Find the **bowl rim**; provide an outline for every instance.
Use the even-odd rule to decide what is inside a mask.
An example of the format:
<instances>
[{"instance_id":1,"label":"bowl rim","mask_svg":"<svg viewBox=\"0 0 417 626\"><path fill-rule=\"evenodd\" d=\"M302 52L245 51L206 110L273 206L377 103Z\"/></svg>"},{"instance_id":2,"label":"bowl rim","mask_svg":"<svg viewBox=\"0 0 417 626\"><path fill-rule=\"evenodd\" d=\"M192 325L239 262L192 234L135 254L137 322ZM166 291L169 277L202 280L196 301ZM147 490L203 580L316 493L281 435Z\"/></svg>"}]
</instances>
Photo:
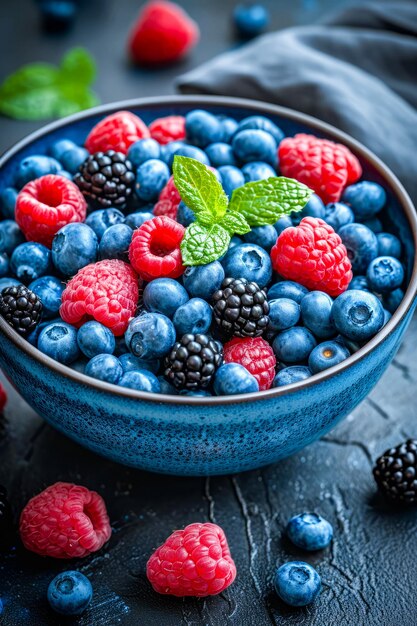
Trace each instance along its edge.
<instances>
[{"instance_id":1,"label":"bowl rim","mask_svg":"<svg viewBox=\"0 0 417 626\"><path fill-rule=\"evenodd\" d=\"M180 105L229 107L249 110L247 114L277 115L308 126L312 129L324 133L334 140L345 145L372 165L393 190L404 211L413 236L415 250L417 251L417 215L411 199L402 184L389 168L371 151L358 141L331 125L307 114L281 106L250 99L204 95L169 95L165 96L130 99L101 105L52 122L29 134L3 153L0 159L0 169L21 150L29 146L32 142L72 123L99 115L105 115L126 109L155 108ZM400 305L383 329L356 352L342 362L307 379L284 386L256 392L236 395L201 397L164 394L139 391L98 380L76 371L44 354L22 337L0 316L0 329L7 338L30 357L57 373L78 383L109 394L137 400L167 405L210 406L258 402L286 395L317 385L336 376L365 357L396 329L409 311L417 295L417 254L416 252L409 284Z\"/></svg>"}]
</instances>

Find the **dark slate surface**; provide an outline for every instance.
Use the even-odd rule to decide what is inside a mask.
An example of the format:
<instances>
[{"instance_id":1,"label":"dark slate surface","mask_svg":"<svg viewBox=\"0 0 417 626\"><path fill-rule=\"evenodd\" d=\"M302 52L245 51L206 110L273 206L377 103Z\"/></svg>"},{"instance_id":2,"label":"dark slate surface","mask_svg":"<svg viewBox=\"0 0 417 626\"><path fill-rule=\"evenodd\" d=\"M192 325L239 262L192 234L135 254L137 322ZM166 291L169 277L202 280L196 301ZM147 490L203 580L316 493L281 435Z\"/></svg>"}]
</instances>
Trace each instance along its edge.
<instances>
[{"instance_id":1,"label":"dark slate surface","mask_svg":"<svg viewBox=\"0 0 417 626\"><path fill-rule=\"evenodd\" d=\"M76 622L82 626L120 625L125 626L264 626L268 624L306 626L415 626L417 605L415 580L417 513L392 511L376 494L371 473L372 461L386 448L416 433L417 321L415 317L397 357L369 398L325 439L289 459L265 469L236 476L205 479L176 478L152 475L115 465L80 448L48 426L7 385L10 399L7 409L6 436L0 444L0 479L9 489L16 519L28 498L57 480L74 481L99 491L106 500L114 532L109 544L98 554L77 562L62 563L30 555L16 540L0 559L0 596L7 606L0 621L3 626L64 624L72 623L50 612L45 599L48 582L57 572L72 566L90 576L95 595L90 609ZM135 2L92 1L83 10L75 30L62 38L44 37L37 30L34 10L29 0L18 0L0 5L0 77L27 60L57 59L65 49L77 43L87 44L99 60L102 70L96 87L103 100L171 92L177 67L156 74L127 69L123 60L123 41L126 24L136 11ZM156 596L150 588L144 574L147 558L172 530L191 522L209 520L219 523L225 530L239 572L235 584L222 595L206 600L179 600ZM275 566L295 557L314 564L324 579L321 599L309 609L292 610L277 600L272 589L272 577ZM305 554L291 546L282 535L288 517L303 510L318 510L334 524L335 538L331 548L313 555ZM226 17L234 3L230 0L206 2L182 2L203 25L204 39L196 54L181 70L196 64L231 45ZM276 26L309 22L334 3L309 0L291 3L270 1ZM38 125L0 119L0 144L3 149ZM94 30L89 20L96 15Z\"/></svg>"}]
</instances>

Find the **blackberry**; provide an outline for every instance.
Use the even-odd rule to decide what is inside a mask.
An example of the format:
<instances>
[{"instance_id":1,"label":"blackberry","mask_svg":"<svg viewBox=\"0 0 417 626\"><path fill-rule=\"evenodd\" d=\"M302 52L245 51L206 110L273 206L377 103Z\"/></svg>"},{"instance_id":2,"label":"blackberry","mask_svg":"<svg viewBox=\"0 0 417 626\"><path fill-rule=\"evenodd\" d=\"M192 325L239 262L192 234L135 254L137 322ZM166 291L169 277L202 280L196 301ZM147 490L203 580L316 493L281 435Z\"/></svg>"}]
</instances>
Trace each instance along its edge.
<instances>
[{"instance_id":1,"label":"blackberry","mask_svg":"<svg viewBox=\"0 0 417 626\"><path fill-rule=\"evenodd\" d=\"M217 369L221 364L223 359L223 350L221 344L205 334L184 334L180 341L176 342L165 360L165 376L168 381L178 389L194 390L208 387Z\"/></svg>"},{"instance_id":2,"label":"blackberry","mask_svg":"<svg viewBox=\"0 0 417 626\"><path fill-rule=\"evenodd\" d=\"M373 472L374 477L377 484L382 493L392 501L402 504L413 505L417 505L417 440L409 439L407 441L397 446L386 451L377 460Z\"/></svg>"},{"instance_id":3,"label":"blackberry","mask_svg":"<svg viewBox=\"0 0 417 626\"><path fill-rule=\"evenodd\" d=\"M269 323L269 306L266 293L256 282L250 282L243 278L224 278L220 290L216 291L212 297L213 311L213 319L225 337L235 336L240 337L259 337L264 333Z\"/></svg>"},{"instance_id":4,"label":"blackberry","mask_svg":"<svg viewBox=\"0 0 417 626\"><path fill-rule=\"evenodd\" d=\"M113 150L109 150L105 152L98 152L88 157L80 167L80 171L74 176L74 181L78 186L86 199L96 206L105 208L110 207L115 207L124 208L133 193L135 178L131 163L124 154Z\"/></svg>"},{"instance_id":5,"label":"blackberry","mask_svg":"<svg viewBox=\"0 0 417 626\"><path fill-rule=\"evenodd\" d=\"M33 331L41 319L42 309L42 305L41 301L36 294L23 285L4 288L0 295L0 313L8 323L11 326L21 335L27 335Z\"/></svg>"}]
</instances>

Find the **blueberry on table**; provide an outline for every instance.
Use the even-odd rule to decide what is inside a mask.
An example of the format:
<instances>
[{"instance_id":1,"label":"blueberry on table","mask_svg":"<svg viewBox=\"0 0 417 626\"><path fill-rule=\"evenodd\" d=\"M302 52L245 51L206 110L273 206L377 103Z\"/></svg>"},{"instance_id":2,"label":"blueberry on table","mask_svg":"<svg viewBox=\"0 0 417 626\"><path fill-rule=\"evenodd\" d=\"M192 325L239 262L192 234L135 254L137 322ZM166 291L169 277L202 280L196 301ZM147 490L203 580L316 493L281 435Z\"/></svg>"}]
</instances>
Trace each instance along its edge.
<instances>
[{"instance_id":1,"label":"blueberry on table","mask_svg":"<svg viewBox=\"0 0 417 626\"><path fill-rule=\"evenodd\" d=\"M269 23L269 14L266 8L261 4L255 4L245 5L241 4L236 7L233 14L234 23L237 31L240 36L247 39L255 37L265 31Z\"/></svg>"},{"instance_id":2,"label":"blueberry on table","mask_svg":"<svg viewBox=\"0 0 417 626\"><path fill-rule=\"evenodd\" d=\"M66 571L55 577L49 584L47 594L48 601L52 609L58 613L64 615L81 615L89 605L91 601L93 593L92 586L88 578L78 571Z\"/></svg>"},{"instance_id":3,"label":"blueberry on table","mask_svg":"<svg viewBox=\"0 0 417 626\"><path fill-rule=\"evenodd\" d=\"M308 551L313 551L322 549L329 545L333 537L333 529L331 524L321 516L315 513L304 512L304 513L294 516L290 519L287 525L286 530L287 535L293 544Z\"/></svg>"},{"instance_id":4,"label":"blueberry on table","mask_svg":"<svg viewBox=\"0 0 417 626\"><path fill-rule=\"evenodd\" d=\"M232 395L246 393L253 393L259 391L259 386L255 377L242 365L235 363L228 363L221 366L216 372L214 380L214 390L217 395Z\"/></svg>"},{"instance_id":5,"label":"blueberry on table","mask_svg":"<svg viewBox=\"0 0 417 626\"><path fill-rule=\"evenodd\" d=\"M321 579L317 571L310 564L300 561L294 561L286 563L277 569L274 580L275 592L287 604L294 607L301 607L313 603L321 592Z\"/></svg>"}]
</instances>

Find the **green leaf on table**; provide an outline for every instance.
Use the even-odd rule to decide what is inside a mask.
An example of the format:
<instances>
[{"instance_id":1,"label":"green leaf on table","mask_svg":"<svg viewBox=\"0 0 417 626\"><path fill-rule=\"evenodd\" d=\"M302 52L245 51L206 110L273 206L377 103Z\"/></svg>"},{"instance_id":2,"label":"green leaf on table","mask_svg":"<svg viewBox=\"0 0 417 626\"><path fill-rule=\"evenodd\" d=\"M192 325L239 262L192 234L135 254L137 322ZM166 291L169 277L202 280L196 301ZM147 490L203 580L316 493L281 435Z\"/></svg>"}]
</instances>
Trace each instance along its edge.
<instances>
[{"instance_id":1,"label":"green leaf on table","mask_svg":"<svg viewBox=\"0 0 417 626\"><path fill-rule=\"evenodd\" d=\"M173 166L174 181L182 200L195 214L198 219L198 214L202 212L209 213L212 217L212 222L220 220L225 214L228 204L228 199L220 183L213 172L203 164L196 160L188 157L178 155L174 157Z\"/></svg>"},{"instance_id":2,"label":"green leaf on table","mask_svg":"<svg viewBox=\"0 0 417 626\"><path fill-rule=\"evenodd\" d=\"M251 228L243 215L239 213L232 211L228 211L224 217L220 222L223 228L227 230L232 237L235 234L242 235L250 232Z\"/></svg>"},{"instance_id":3,"label":"green leaf on table","mask_svg":"<svg viewBox=\"0 0 417 626\"><path fill-rule=\"evenodd\" d=\"M47 63L34 63L24 66L7 78L0 87L0 113L16 119L29 120L41 120L65 116L96 105L99 101L90 88L95 76L95 63L90 54L82 48L74 48L65 55L59 68Z\"/></svg>"},{"instance_id":4,"label":"green leaf on table","mask_svg":"<svg viewBox=\"0 0 417 626\"><path fill-rule=\"evenodd\" d=\"M183 239L181 243L181 252L184 265L188 266L203 265L216 260L220 257L227 251L230 241L230 235L220 224L213 224L206 226L195 221L187 228Z\"/></svg>"}]
</instances>

